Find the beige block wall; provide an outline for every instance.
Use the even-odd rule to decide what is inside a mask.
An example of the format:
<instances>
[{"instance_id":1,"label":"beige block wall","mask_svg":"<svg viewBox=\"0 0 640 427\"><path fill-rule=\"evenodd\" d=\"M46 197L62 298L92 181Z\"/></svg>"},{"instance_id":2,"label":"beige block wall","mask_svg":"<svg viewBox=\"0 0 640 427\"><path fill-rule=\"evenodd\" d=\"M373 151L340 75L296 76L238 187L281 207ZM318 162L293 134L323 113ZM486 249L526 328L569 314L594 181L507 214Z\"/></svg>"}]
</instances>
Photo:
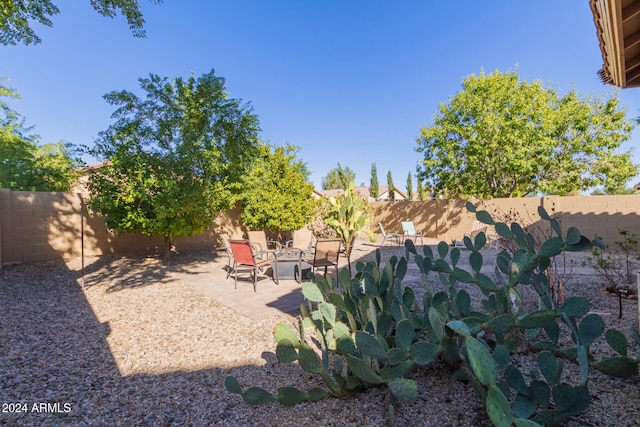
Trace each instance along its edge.
<instances>
[{"instance_id":1,"label":"beige block wall","mask_svg":"<svg viewBox=\"0 0 640 427\"><path fill-rule=\"evenodd\" d=\"M626 229L640 236L640 194L612 196L575 196L571 197L549 196L534 198L493 199L473 202L477 210L487 210L495 219L510 223L515 221L523 225L535 224L546 233L550 233L548 222L541 220L538 214L538 207L543 206L548 213L558 219L564 233L571 226L577 227L584 236L591 238L598 235L607 243L612 243L620 238L617 230ZM378 221L382 223L387 234L402 233L400 221L413 221L417 230L422 230L425 236L449 242L455 239L461 239L464 234L470 232L475 215L468 212L463 201L454 201L436 200L420 202L381 202L373 203L375 218L371 226L372 231L379 233ZM488 233L494 232L489 228Z\"/></svg>"},{"instance_id":2,"label":"beige block wall","mask_svg":"<svg viewBox=\"0 0 640 427\"><path fill-rule=\"evenodd\" d=\"M119 235L106 228L103 218L94 215L87 211L84 204L85 194L71 193L22 192L0 189L0 266L5 264L75 258L82 255L91 256L114 253L136 253L153 254L161 252L164 244L163 237L152 237L136 234L125 234ZM221 246L218 235L225 232L234 237L241 237L243 232L240 222L240 212L237 208L220 215L210 229L199 235L189 238L177 238L174 243L177 250L209 247L214 248Z\"/></svg>"},{"instance_id":3,"label":"beige block wall","mask_svg":"<svg viewBox=\"0 0 640 427\"><path fill-rule=\"evenodd\" d=\"M66 193L17 192L0 188L0 264L31 262L79 257L84 249L85 256L115 253L159 253L164 245L162 238L128 234L118 235L106 229L103 219L88 212L83 207L84 194ZM610 244L619 238L618 229L627 229L640 236L640 195L618 196L584 196L568 197L548 196L540 198L498 199L475 202L476 208L486 210L497 218L513 218L526 224L541 223L537 211L541 204L552 215L556 215L565 231L570 226L577 226L584 235L591 238L597 234ZM388 234L401 233L401 221L413 221L417 230L422 230L425 236L449 242L470 232L475 215L467 212L464 201L431 200L422 202L373 202L375 217L370 230L380 234L378 222L382 223ZM176 250L222 246L218 236L223 232L234 238L243 238L243 228L240 218L240 208L236 208L220 215L208 231L190 238L179 238L174 242Z\"/></svg>"}]
</instances>

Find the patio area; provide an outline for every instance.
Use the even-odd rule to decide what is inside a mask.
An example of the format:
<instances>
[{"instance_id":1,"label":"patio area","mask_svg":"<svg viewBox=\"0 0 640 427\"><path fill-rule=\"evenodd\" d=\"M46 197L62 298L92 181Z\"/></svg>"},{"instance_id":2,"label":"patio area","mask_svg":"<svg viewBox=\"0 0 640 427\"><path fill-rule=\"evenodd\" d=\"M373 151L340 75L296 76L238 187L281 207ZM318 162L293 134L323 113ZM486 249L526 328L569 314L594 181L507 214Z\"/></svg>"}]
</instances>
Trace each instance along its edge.
<instances>
[{"instance_id":1,"label":"patio area","mask_svg":"<svg viewBox=\"0 0 640 427\"><path fill-rule=\"evenodd\" d=\"M200 293L221 303L238 313L254 321L260 321L284 314L296 316L299 312L300 304L304 302L300 283L293 279L281 277L277 284L271 279L272 271L267 271L268 276L258 275L257 291L254 293L253 284L248 273L243 273L239 276L237 288L234 287L234 278L232 273L227 279L227 257L222 249L216 252L202 251L187 251L183 254L175 254L173 264L166 272L170 278L194 289ZM393 256L403 257L406 251L404 246L396 246L388 241L385 246L379 246L383 236L377 236L377 242L370 242L367 236L360 236L357 240L352 253L351 260L352 271L355 272L356 263L360 261L365 262L375 260L375 250L380 249L383 264ZM484 260L483 273L492 275L495 264L495 258L499 250L486 248L482 250ZM573 254L572 274L592 274L592 268L582 265L583 254ZM410 262L408 267L407 280L419 283L420 275L417 266ZM468 250L462 249L458 267L468 266ZM424 244L431 246L436 254L437 239L425 238ZM341 256L339 262L339 269L347 267L347 259ZM329 272L336 278L336 270L330 268ZM321 274L323 269L318 269L317 273Z\"/></svg>"},{"instance_id":2,"label":"patio area","mask_svg":"<svg viewBox=\"0 0 640 427\"><path fill-rule=\"evenodd\" d=\"M175 257L175 263L181 267L170 270L169 274L172 278L192 287L201 293L221 303L247 318L257 321L264 320L282 314L298 315L300 304L304 301L301 291L301 284L295 280L288 278L280 270L280 278L277 285L271 278L272 271L267 271L269 277L258 275L257 291L254 293L253 284L248 273L241 273L235 289L233 272L227 279L227 258L224 251L220 250L207 262L207 251L189 252L183 256L179 253ZM378 244L370 242L366 239L359 239L353 250L351 261L354 272L356 262L362 260L372 260ZM397 247L389 245L382 249L387 259L395 254L400 255L404 253L404 247ZM340 256L339 265L340 269L347 267L347 259ZM328 269L335 279L335 269ZM322 273L322 269L318 269L316 273ZM186 262L189 268L182 266ZM193 258L190 262L189 257Z\"/></svg>"}]
</instances>

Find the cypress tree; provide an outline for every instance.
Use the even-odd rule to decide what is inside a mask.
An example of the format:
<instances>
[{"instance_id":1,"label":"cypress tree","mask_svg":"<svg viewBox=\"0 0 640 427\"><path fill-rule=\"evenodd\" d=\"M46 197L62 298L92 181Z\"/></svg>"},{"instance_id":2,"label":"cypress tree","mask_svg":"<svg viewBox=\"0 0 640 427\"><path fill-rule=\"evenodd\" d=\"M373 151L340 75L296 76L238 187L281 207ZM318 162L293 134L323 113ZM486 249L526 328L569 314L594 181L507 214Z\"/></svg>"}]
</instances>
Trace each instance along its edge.
<instances>
[{"instance_id":1,"label":"cypress tree","mask_svg":"<svg viewBox=\"0 0 640 427\"><path fill-rule=\"evenodd\" d=\"M388 171L387 178L389 196L389 200L391 201L395 201L395 189L392 178L391 171Z\"/></svg>"},{"instance_id":2,"label":"cypress tree","mask_svg":"<svg viewBox=\"0 0 640 427\"><path fill-rule=\"evenodd\" d=\"M418 200L423 201L424 201L424 189L422 184L422 180L418 174L417 181L417 190Z\"/></svg>"},{"instance_id":3,"label":"cypress tree","mask_svg":"<svg viewBox=\"0 0 640 427\"><path fill-rule=\"evenodd\" d=\"M370 193L370 196L374 198L376 200L379 194L379 186L377 174L377 168L375 163L373 163L371 169Z\"/></svg>"}]
</instances>

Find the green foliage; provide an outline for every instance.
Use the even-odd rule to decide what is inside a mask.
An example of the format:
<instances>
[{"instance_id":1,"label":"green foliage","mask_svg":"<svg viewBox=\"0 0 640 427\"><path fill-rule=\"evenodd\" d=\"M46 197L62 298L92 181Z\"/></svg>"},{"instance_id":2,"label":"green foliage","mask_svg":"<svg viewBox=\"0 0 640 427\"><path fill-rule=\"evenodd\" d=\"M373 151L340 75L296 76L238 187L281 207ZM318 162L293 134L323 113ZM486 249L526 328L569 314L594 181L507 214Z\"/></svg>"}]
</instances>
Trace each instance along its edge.
<instances>
[{"instance_id":1,"label":"green foliage","mask_svg":"<svg viewBox=\"0 0 640 427\"><path fill-rule=\"evenodd\" d=\"M395 185L394 187L391 171L388 171L387 177L387 181L389 198L390 201L395 201Z\"/></svg>"},{"instance_id":2,"label":"green foliage","mask_svg":"<svg viewBox=\"0 0 640 427\"><path fill-rule=\"evenodd\" d=\"M590 347L604 332L604 322L596 314L589 314L589 301L581 297L570 297L561 305L551 298L546 270L550 264L549 255L533 248L533 239L516 224L496 223L485 210L475 213L478 220L495 225L504 238L512 240L519 248L517 253L501 252L498 257L495 283L482 273L482 232L468 246L474 259L468 272L458 266L460 251L441 242L436 253L427 245L420 254L410 240L406 242L406 258L393 257L382 266L378 250L375 262L357 264L355 277L347 269L340 270L337 283L331 276L312 278L301 287L308 304L302 305L298 331L282 324L276 328L277 356L281 363L298 362L302 369L321 378L325 386L325 393L316 396L346 398L364 389L385 386L391 394L390 420L394 418L396 402L411 402L417 397L417 385L409 373L439 359L454 367L453 378L469 380L485 403L488 417L495 426L518 426L555 425L585 410L590 404L588 385L589 370L594 368L610 375L626 377L637 374L638 359L628 356L626 336L613 330L604 333L606 341L619 356L597 360ZM251 393L244 391L232 376L225 381L228 392L241 394L247 403L264 403L276 400L284 403L311 400L311 392L287 390L293 397L286 398L281 387L275 395L263 389ZM551 222L552 229L558 230L555 243L549 245L562 251L585 250L592 244L576 230L562 234L558 223L541 208L540 216ZM419 304L412 289L402 285L408 266L407 258L411 258L421 272L424 295ZM484 297L478 312L471 308L469 293L457 285L460 281L479 286ZM523 374L511 360L511 354L523 352L534 355L535 368ZM539 295L539 308L529 313L521 303L523 287L531 287ZM568 382L563 373L563 361L578 364L581 378ZM309 332L316 332L317 352L308 346ZM443 290L438 290L429 276L436 276ZM640 346L638 332L633 330L634 338ZM569 339L561 339L560 333L569 333Z\"/></svg>"},{"instance_id":3,"label":"green foliage","mask_svg":"<svg viewBox=\"0 0 640 427\"><path fill-rule=\"evenodd\" d=\"M258 120L249 106L227 97L223 78L216 77L213 70L197 79L193 76L186 80L178 78L171 81L154 75L139 81L146 96L142 97L128 91L114 92L104 95L107 102L118 107L113 114L115 121L106 131L101 132L94 148L88 151L95 157L106 161L103 167L94 170L89 179L89 186L92 196L88 205L105 217L107 226L125 233L138 232L148 235L160 235L165 237L165 261L169 260L171 242L174 237L195 235L210 227L219 210L232 208L239 198L241 179L258 149Z\"/></svg>"},{"instance_id":4,"label":"green foliage","mask_svg":"<svg viewBox=\"0 0 640 427\"><path fill-rule=\"evenodd\" d=\"M420 201L424 201L425 199L424 189L421 176L419 175L418 174L417 181L417 190L416 190L419 202Z\"/></svg>"},{"instance_id":5,"label":"green foliage","mask_svg":"<svg viewBox=\"0 0 640 427\"><path fill-rule=\"evenodd\" d=\"M32 27L32 21L45 26L52 27L52 22L50 18L60 12L58 7L50 0L32 0L28 1L1 1L0 6L0 43L7 45L15 45L20 42L27 45L40 43L41 39L36 34ZM91 5L97 12L106 17L114 17L119 9L121 14L125 16L131 30L136 37L144 37L145 33L143 28L144 20L139 8L138 0L91 0ZM159 4L162 0L149 0L153 3Z\"/></svg>"},{"instance_id":6,"label":"green foliage","mask_svg":"<svg viewBox=\"0 0 640 427\"><path fill-rule=\"evenodd\" d=\"M30 129L24 127L20 115L3 102L1 97L19 98L18 94L10 88L0 85L0 188L6 188L18 191L58 191L63 192L70 191L72 185L78 177L76 170L81 163L77 155L77 150L72 144L63 142L38 145L38 136L28 135Z\"/></svg>"},{"instance_id":7,"label":"green foliage","mask_svg":"<svg viewBox=\"0 0 640 427\"><path fill-rule=\"evenodd\" d=\"M261 145L260 150L247 174L243 177L242 202L242 209L241 218L244 225L252 229L267 229L274 230L278 236L280 230L295 230L301 228L310 222L314 216L317 202L311 196L314 186L308 182L309 173L305 163L296 158L297 149L289 144L285 147L271 147L267 145Z\"/></svg>"},{"instance_id":8,"label":"green foliage","mask_svg":"<svg viewBox=\"0 0 640 427\"><path fill-rule=\"evenodd\" d=\"M348 167L343 168L338 162L338 167L331 170L326 176L321 179L321 187L323 190L334 189L346 189L350 183L355 181L355 172Z\"/></svg>"},{"instance_id":9,"label":"green foliage","mask_svg":"<svg viewBox=\"0 0 640 427\"><path fill-rule=\"evenodd\" d=\"M448 102L440 105L440 111L432 125L421 129L417 150L425 155L420 174L441 196L466 198L519 197L538 192L564 194L600 185L611 193L625 187L627 181L638 173L638 166L632 163L630 152L620 154L614 153L631 135L632 123L620 107L617 98L593 99L580 96L573 89L562 96L555 89L543 87L540 81L528 82L520 80L517 70L503 73L497 71L490 74L471 75L462 80L463 89Z\"/></svg>"},{"instance_id":10,"label":"green foliage","mask_svg":"<svg viewBox=\"0 0 640 427\"><path fill-rule=\"evenodd\" d=\"M357 236L361 233L365 233L370 236L371 241L375 241L373 233L367 229L373 218L373 214L370 205L363 199L354 193L354 185L352 181L347 187L343 195L329 198L330 205L326 214L325 223L334 230L344 243L346 252L350 253L353 244Z\"/></svg>"},{"instance_id":11,"label":"green foliage","mask_svg":"<svg viewBox=\"0 0 640 427\"><path fill-rule=\"evenodd\" d=\"M409 173L407 179L407 187L406 185L407 192L407 196L409 200L413 200L413 190L412 177L411 173Z\"/></svg>"},{"instance_id":12,"label":"green foliage","mask_svg":"<svg viewBox=\"0 0 640 427\"><path fill-rule=\"evenodd\" d=\"M370 193L370 196L375 199L378 197L379 193L379 183L377 173L377 168L375 163L373 163L371 169Z\"/></svg>"}]
</instances>

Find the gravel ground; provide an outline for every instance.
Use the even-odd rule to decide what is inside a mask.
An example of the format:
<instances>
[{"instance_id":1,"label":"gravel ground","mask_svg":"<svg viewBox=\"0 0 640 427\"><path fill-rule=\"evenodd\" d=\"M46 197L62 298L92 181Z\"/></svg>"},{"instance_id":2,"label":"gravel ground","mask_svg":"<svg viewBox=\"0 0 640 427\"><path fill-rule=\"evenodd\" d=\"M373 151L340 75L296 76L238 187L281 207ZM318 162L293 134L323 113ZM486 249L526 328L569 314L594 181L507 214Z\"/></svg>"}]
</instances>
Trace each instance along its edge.
<instances>
[{"instance_id":1,"label":"gravel ground","mask_svg":"<svg viewBox=\"0 0 640 427\"><path fill-rule=\"evenodd\" d=\"M253 407L244 404L239 396L227 394L222 383L226 375L235 375L243 386L259 385L273 391L280 386L290 385L308 388L317 383L296 366L277 364L272 330L278 322L295 324L295 318L284 314L258 323L236 314L233 310L199 293L188 284L172 278L171 269L188 267L193 262L226 262L226 257L216 257L207 251L188 251L175 256L171 267L165 267L155 258L125 258L110 256L86 260L84 289L80 272L80 260L62 261L2 267L0 274L0 425L35 426L47 425L138 426L249 426L381 426L386 424L388 403L387 390L374 389L348 400L328 399L316 403L285 407L275 404ZM420 386L417 402L400 405L396 415L398 426L490 426L476 393L465 383L451 381L447 367L435 364L412 374ZM595 373L589 383L593 404L587 411L567 422L566 426L637 426L640 422L640 377L619 380ZM607 325L626 333L638 320L637 301L623 300L623 317L618 320L618 299L604 295L592 273L576 267L565 285L565 295L583 295L591 298L593 310L602 313ZM410 269L407 281L419 292L417 270ZM365 244L354 253L370 258L372 247Z\"/></svg>"}]
</instances>

